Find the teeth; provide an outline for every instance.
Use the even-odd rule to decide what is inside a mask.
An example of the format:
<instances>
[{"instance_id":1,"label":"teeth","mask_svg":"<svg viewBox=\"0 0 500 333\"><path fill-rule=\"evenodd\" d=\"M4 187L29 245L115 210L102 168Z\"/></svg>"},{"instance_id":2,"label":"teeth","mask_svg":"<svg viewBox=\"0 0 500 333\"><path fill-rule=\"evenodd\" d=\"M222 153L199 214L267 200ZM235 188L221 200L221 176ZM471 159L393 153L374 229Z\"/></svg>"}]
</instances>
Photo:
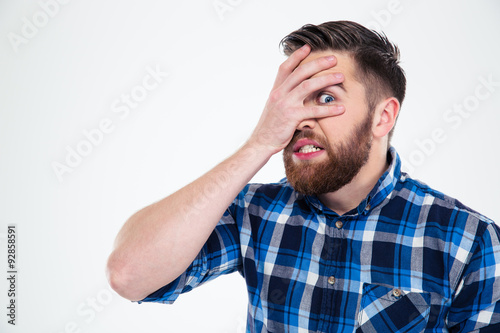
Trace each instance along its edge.
<instances>
[{"instance_id":1,"label":"teeth","mask_svg":"<svg viewBox=\"0 0 500 333\"><path fill-rule=\"evenodd\" d=\"M315 152L320 150L322 149L313 145L306 145L302 147L299 150L300 153L310 153Z\"/></svg>"}]
</instances>

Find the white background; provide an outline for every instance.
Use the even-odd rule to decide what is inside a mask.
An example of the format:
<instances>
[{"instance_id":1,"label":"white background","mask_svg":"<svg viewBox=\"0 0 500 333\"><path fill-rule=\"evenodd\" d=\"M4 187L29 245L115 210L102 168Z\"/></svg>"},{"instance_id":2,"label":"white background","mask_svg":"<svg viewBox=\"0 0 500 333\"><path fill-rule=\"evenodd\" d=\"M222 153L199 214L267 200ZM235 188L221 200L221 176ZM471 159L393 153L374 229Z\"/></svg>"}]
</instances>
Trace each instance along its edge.
<instances>
[{"instance_id":1,"label":"white background","mask_svg":"<svg viewBox=\"0 0 500 333\"><path fill-rule=\"evenodd\" d=\"M52 8L51 18L41 8L50 0L33 1L0 1L0 310L0 332L242 332L246 319L246 289L238 273L219 279L180 297L174 306L132 303L109 291L103 270L115 236L126 219L139 209L175 191L235 151L248 137L262 110L279 64L284 60L277 46L283 36L305 24L344 19L354 20L371 27L380 27L400 48L408 82L407 93L393 143L414 176L499 222L498 202L499 196L500 88L500 2L496 1L275 1L241 0L147 1L70 1ZM6 230L10 223L17 224L18 244L17 326L7 325ZM113 126L82 160L59 180L53 168L54 162L64 164L69 149L75 149L86 140L84 132L96 129L104 118ZM169 74L126 117L112 110L123 94L138 92L149 67ZM280 155L272 159L254 180L265 182L280 180L284 174ZM452 113L454 104L471 109L462 116ZM496 82L489 92L482 84L480 77ZM446 140L429 142L436 128ZM35 20L39 27L30 35L25 25ZM24 39L20 45L12 42L13 35Z\"/></svg>"}]
</instances>

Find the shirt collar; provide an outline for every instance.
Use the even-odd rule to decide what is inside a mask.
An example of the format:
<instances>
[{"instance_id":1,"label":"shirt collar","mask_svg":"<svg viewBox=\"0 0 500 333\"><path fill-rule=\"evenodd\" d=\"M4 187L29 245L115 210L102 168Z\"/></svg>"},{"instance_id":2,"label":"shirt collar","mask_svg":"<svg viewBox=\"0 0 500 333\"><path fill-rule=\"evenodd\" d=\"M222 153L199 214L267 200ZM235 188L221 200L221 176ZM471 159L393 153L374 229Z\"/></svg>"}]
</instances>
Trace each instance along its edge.
<instances>
[{"instance_id":1,"label":"shirt collar","mask_svg":"<svg viewBox=\"0 0 500 333\"><path fill-rule=\"evenodd\" d=\"M399 156L394 147L390 147L387 154L387 158L389 163L389 166L385 173L381 176L376 184L365 199L354 209L344 214L344 216L367 214L374 208L382 203L386 198L390 198L392 192L401 176L401 161ZM315 196L304 196L309 205L315 209L328 215L338 215L320 202L321 201Z\"/></svg>"}]
</instances>

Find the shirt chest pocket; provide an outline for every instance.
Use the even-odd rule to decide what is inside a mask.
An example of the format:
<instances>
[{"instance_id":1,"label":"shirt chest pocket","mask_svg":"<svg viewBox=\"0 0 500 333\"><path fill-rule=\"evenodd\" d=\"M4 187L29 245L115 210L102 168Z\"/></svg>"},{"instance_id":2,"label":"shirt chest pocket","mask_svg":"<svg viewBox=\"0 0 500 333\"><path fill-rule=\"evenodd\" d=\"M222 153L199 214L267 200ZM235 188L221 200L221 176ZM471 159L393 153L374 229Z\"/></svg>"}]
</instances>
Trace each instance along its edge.
<instances>
[{"instance_id":1,"label":"shirt chest pocket","mask_svg":"<svg viewBox=\"0 0 500 333\"><path fill-rule=\"evenodd\" d=\"M357 333L378 332L403 332L412 333L423 332L426 326L430 312L430 294L410 292L390 287L372 284L365 284L363 287L363 293L357 318L358 324Z\"/></svg>"}]
</instances>

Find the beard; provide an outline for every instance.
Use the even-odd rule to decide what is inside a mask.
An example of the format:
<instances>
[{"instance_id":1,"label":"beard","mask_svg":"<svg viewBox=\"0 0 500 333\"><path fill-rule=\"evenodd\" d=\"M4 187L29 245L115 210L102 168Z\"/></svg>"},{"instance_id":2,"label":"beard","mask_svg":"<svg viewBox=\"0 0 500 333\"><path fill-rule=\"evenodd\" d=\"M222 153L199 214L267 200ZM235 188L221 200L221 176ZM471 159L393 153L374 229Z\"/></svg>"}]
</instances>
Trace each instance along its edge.
<instances>
[{"instance_id":1,"label":"beard","mask_svg":"<svg viewBox=\"0 0 500 333\"><path fill-rule=\"evenodd\" d=\"M285 170L288 181L297 192L307 195L317 195L336 191L340 189L351 182L368 160L371 148L372 139L371 130L373 116L373 112L369 112L364 122L357 126L352 134L345 141L337 143L334 147L329 143L327 139L316 134L311 130L307 130L297 131L291 141L285 149L283 155ZM327 154L327 159L323 161L319 162L312 160L293 160L293 145L302 138L309 138L319 143L325 150Z\"/></svg>"}]
</instances>

